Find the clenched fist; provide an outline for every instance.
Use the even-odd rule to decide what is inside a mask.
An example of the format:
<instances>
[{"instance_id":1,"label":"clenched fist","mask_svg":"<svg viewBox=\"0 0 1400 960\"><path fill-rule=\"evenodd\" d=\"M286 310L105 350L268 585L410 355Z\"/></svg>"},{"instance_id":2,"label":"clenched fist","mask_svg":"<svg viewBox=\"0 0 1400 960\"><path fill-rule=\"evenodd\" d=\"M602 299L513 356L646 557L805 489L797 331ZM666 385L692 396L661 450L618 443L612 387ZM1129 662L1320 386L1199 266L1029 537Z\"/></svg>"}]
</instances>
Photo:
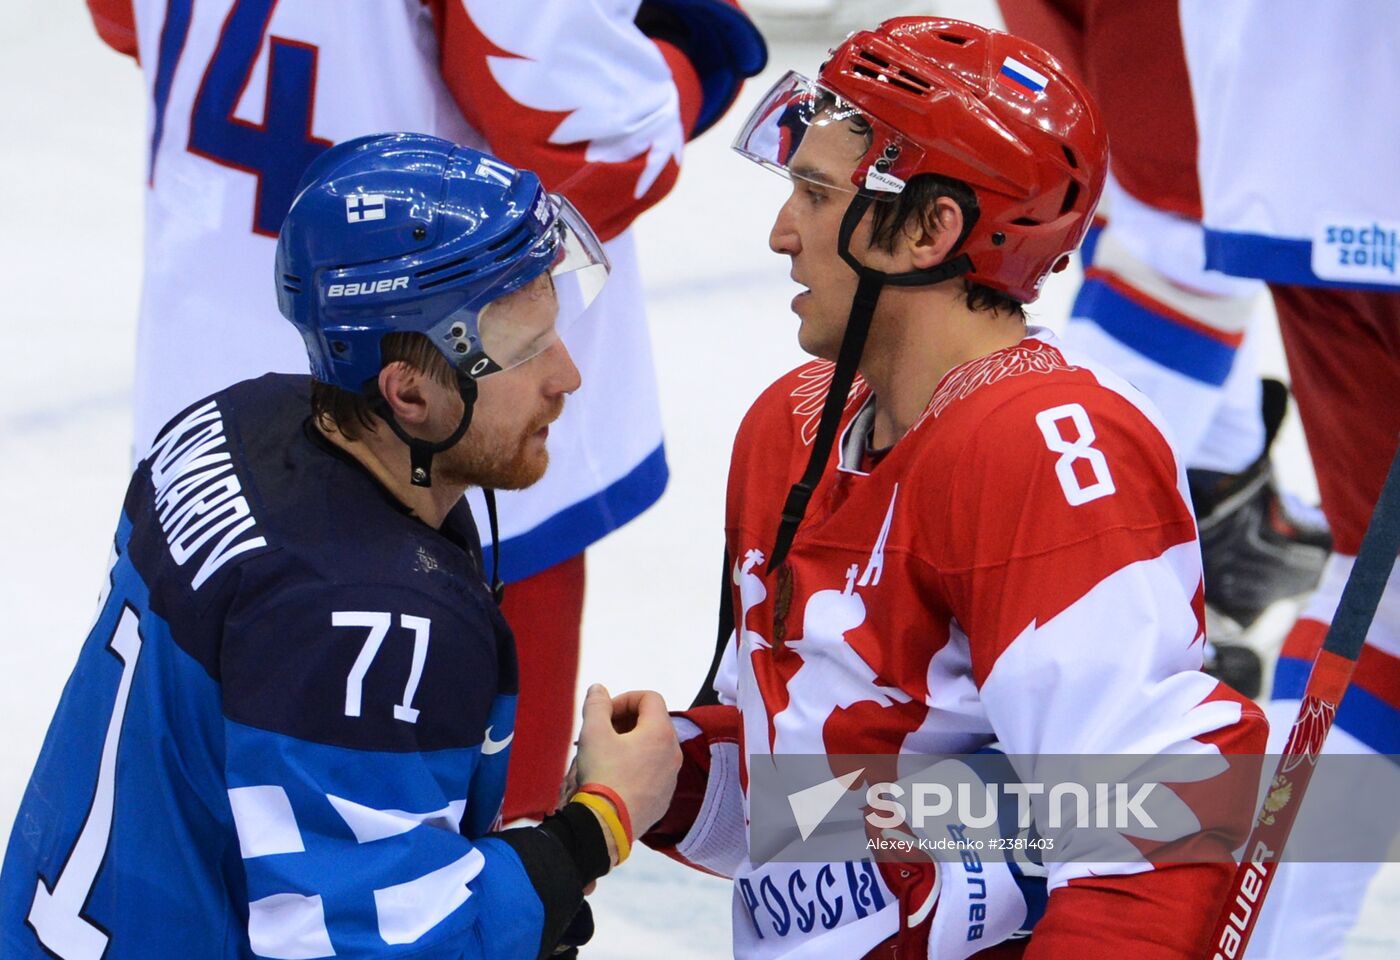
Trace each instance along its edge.
<instances>
[{"instance_id":1,"label":"clenched fist","mask_svg":"<svg viewBox=\"0 0 1400 960\"><path fill-rule=\"evenodd\" d=\"M658 693L651 691L631 691L612 698L602 685L594 684L587 692L583 707L583 721L576 762L579 782L604 784L617 792L627 806L635 835L640 836L659 820L669 806L681 760L681 752L665 702Z\"/></svg>"}]
</instances>

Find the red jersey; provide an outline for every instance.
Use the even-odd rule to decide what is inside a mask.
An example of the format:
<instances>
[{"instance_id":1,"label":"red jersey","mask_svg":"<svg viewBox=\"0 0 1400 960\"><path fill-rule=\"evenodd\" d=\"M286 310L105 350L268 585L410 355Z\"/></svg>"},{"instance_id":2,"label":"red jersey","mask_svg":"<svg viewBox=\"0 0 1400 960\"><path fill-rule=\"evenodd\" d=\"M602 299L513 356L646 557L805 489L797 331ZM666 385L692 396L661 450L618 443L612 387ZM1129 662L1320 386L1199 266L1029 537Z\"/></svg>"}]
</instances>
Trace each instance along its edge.
<instances>
[{"instance_id":1,"label":"red jersey","mask_svg":"<svg viewBox=\"0 0 1400 960\"><path fill-rule=\"evenodd\" d=\"M1143 397L1119 378L1064 350L1044 331L1034 329L1020 344L954 368L939 385L921 419L867 472L861 469L876 399L859 379L847 400L835 462L828 466L784 564L768 575L766 565L787 491L805 467L834 366L812 361L773 384L751 408L734 443L725 534L733 566L735 639L715 686L742 714L741 777L766 754L964 753L997 741L1011 755L1262 751L1266 726L1259 709L1200 671L1204 633L1200 556L1184 472ZM1027 955L1058 956L1176 956L1203 939L1230 871L1227 864L1153 865L1142 863L1049 865L1050 904ZM933 869L907 863L881 864L879 893L865 902L869 914L830 930L777 924L766 900L748 910L742 890L805 890L818 882L821 865L751 864L746 857L736 870L735 947L737 956L781 957L824 936L841 956L859 956L895 934L901 956L947 956L929 943L939 939ZM1126 894L1134 898L1133 912L1107 908Z\"/></svg>"}]
</instances>

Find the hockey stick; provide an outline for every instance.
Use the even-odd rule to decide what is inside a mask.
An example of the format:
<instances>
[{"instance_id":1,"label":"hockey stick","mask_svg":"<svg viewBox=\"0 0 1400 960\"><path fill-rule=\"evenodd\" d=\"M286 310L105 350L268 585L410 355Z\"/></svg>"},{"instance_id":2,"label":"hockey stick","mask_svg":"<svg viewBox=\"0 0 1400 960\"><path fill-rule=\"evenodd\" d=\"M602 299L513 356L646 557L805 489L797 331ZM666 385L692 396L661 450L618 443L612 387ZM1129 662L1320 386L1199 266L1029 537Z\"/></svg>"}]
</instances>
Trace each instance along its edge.
<instances>
[{"instance_id":1,"label":"hockey stick","mask_svg":"<svg viewBox=\"0 0 1400 960\"><path fill-rule=\"evenodd\" d=\"M1298 714L1271 783L1269 796L1278 809L1267 817L1262 811L1246 841L1244 861L1239 865L1205 954L1206 960L1233 960L1242 956L1258 919L1264 897L1270 887L1322 747L1346 690L1400 549L1400 449L1390 469L1322 647L1313 664Z\"/></svg>"}]
</instances>

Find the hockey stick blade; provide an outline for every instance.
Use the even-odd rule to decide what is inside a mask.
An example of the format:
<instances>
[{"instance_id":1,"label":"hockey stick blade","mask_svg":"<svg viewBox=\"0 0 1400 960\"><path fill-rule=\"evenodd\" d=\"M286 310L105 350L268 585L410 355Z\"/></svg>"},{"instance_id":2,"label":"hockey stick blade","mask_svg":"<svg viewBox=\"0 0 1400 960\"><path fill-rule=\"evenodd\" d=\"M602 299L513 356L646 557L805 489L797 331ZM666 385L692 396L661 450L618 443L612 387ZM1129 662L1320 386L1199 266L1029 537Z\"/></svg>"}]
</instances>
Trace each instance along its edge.
<instances>
[{"instance_id":1,"label":"hockey stick blade","mask_svg":"<svg viewBox=\"0 0 1400 960\"><path fill-rule=\"evenodd\" d=\"M1204 956L1208 960L1236 960L1244 954L1296 817L1317 759L1347 687L1400 550L1400 450L1397 450L1323 645L1314 660L1298 714L1270 785L1269 797L1246 842L1244 859L1238 868Z\"/></svg>"}]
</instances>

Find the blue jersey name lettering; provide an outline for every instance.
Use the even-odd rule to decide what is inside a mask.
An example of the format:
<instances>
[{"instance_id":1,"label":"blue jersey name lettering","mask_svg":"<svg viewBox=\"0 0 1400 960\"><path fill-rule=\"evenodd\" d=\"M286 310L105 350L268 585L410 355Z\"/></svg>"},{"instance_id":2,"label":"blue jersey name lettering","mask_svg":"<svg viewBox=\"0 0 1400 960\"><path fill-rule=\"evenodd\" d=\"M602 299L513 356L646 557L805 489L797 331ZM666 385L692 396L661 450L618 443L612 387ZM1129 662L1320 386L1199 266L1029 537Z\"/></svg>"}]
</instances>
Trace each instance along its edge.
<instances>
[{"instance_id":1,"label":"blue jersey name lettering","mask_svg":"<svg viewBox=\"0 0 1400 960\"><path fill-rule=\"evenodd\" d=\"M149 455L153 492L161 526L174 562L181 567L197 556L203 557L190 583L196 591L231 558L268 544L264 537L256 534L256 522L235 472L218 404L211 400L194 410L160 436Z\"/></svg>"}]
</instances>

